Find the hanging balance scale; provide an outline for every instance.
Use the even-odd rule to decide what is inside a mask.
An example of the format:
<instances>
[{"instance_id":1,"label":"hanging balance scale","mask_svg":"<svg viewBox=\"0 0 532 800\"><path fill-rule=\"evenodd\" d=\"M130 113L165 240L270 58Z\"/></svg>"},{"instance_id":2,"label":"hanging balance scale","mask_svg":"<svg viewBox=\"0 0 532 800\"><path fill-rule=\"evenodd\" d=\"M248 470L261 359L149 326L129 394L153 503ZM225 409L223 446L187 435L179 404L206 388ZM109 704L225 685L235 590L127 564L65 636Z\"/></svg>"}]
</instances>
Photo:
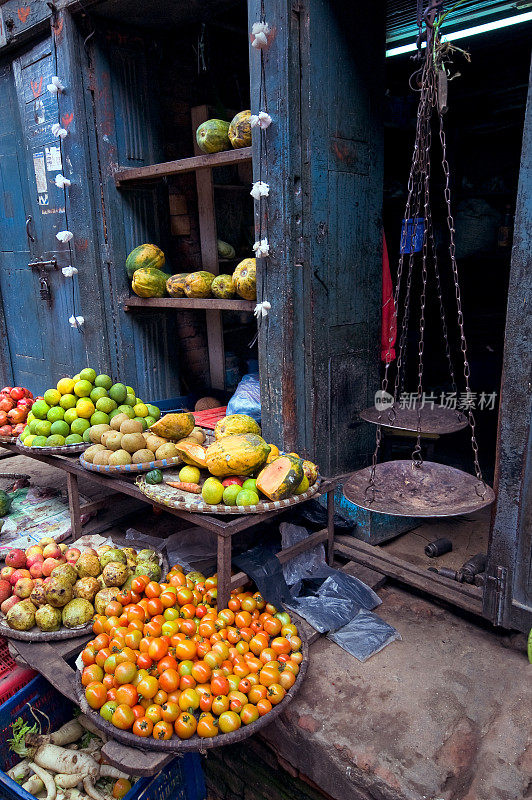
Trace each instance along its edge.
<instances>
[{"instance_id":1,"label":"hanging balance scale","mask_svg":"<svg viewBox=\"0 0 532 800\"><path fill-rule=\"evenodd\" d=\"M400 303L402 307L399 343L393 394L389 393L391 358L387 357L381 389L376 396L376 405L359 413L361 418L376 425L376 444L371 466L354 473L344 485L344 496L353 504L370 511L398 516L441 517L468 514L492 503L496 496L483 479L479 463L473 411L470 402L463 413L456 408L424 404L423 384L427 286L430 268L433 275L439 305L442 334L454 398L459 397L451 353L431 215L431 162L432 124L434 118L441 147L445 203L449 241L449 257L456 300L457 318L463 366L465 397L471 399L470 376L455 247L455 228L451 207L450 180L444 119L447 103L447 75L444 63L450 49L440 38L439 29L442 19L442 0L432 0L424 14L418 13L418 57L424 64L415 74L420 96L417 117L414 149L407 189L407 198L394 298L394 309L389 330L389 354L392 347ZM424 461L420 447L423 434L444 434L454 432L470 426L475 475L446 465ZM414 408L404 407L400 400L405 378L405 360L410 316L412 277L418 260L421 267L420 317L418 339L418 379ZM411 459L377 463L383 427L417 433ZM420 47L423 39L427 42L424 55Z\"/></svg>"}]
</instances>

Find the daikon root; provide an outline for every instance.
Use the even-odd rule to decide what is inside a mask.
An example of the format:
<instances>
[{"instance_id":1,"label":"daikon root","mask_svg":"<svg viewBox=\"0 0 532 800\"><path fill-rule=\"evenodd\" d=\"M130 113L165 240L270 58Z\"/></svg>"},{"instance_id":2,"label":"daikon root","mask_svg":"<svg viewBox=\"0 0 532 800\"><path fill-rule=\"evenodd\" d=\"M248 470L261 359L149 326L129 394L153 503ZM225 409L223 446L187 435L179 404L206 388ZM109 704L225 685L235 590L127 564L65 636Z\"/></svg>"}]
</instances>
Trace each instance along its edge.
<instances>
[{"instance_id":1,"label":"daikon root","mask_svg":"<svg viewBox=\"0 0 532 800\"><path fill-rule=\"evenodd\" d=\"M7 771L7 775L11 778L17 782L26 777L30 772L29 763L26 759L17 764Z\"/></svg>"},{"instance_id":2,"label":"daikon root","mask_svg":"<svg viewBox=\"0 0 532 800\"><path fill-rule=\"evenodd\" d=\"M96 727L90 718L83 714L82 714L77 718L77 722L84 728L88 731L96 735L106 743L107 739L106 735Z\"/></svg>"},{"instance_id":3,"label":"daikon root","mask_svg":"<svg viewBox=\"0 0 532 800\"><path fill-rule=\"evenodd\" d=\"M108 764L100 764L100 777L114 778L117 779L121 778L125 779L129 779L129 775Z\"/></svg>"},{"instance_id":4,"label":"daikon root","mask_svg":"<svg viewBox=\"0 0 532 800\"><path fill-rule=\"evenodd\" d=\"M42 780L35 773L22 784L22 788L31 794L35 795L43 790L45 786Z\"/></svg>"},{"instance_id":5,"label":"daikon root","mask_svg":"<svg viewBox=\"0 0 532 800\"><path fill-rule=\"evenodd\" d=\"M93 783L88 777L83 780L83 786L86 793L93 800L107 800L107 798L98 791L95 787Z\"/></svg>"},{"instance_id":6,"label":"daikon root","mask_svg":"<svg viewBox=\"0 0 532 800\"><path fill-rule=\"evenodd\" d=\"M47 791L46 800L56 800L57 791L55 783L51 775L45 769L33 762L30 762L29 766L33 771L42 781Z\"/></svg>"},{"instance_id":7,"label":"daikon root","mask_svg":"<svg viewBox=\"0 0 532 800\"><path fill-rule=\"evenodd\" d=\"M71 751L61 747L51 744L43 744L37 751L34 756L34 760L39 766L57 773L75 774L79 775L79 780L89 777L95 780L99 775L99 764L89 755L76 751Z\"/></svg>"},{"instance_id":8,"label":"daikon root","mask_svg":"<svg viewBox=\"0 0 532 800\"><path fill-rule=\"evenodd\" d=\"M64 746L75 742L80 739L83 734L83 728L78 721L78 720L74 719L65 724L59 729L51 734L47 737L50 743L60 746Z\"/></svg>"},{"instance_id":9,"label":"daikon root","mask_svg":"<svg viewBox=\"0 0 532 800\"><path fill-rule=\"evenodd\" d=\"M66 788L76 788L81 781L79 774L70 774L60 773L55 775L54 780L57 787Z\"/></svg>"}]
</instances>

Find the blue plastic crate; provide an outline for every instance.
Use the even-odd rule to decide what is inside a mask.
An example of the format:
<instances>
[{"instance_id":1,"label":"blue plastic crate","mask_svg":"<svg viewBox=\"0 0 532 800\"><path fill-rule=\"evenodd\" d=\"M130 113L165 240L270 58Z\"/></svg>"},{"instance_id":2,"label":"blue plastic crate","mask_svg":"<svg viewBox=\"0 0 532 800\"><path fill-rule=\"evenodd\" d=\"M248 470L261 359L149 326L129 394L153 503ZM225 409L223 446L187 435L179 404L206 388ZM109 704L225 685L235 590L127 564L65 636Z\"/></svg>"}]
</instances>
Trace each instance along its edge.
<instances>
[{"instance_id":1,"label":"blue plastic crate","mask_svg":"<svg viewBox=\"0 0 532 800\"><path fill-rule=\"evenodd\" d=\"M74 704L64 697L40 675L33 679L0 707L0 800L36 800L23 788L4 773L21 759L10 751L7 739L11 737L11 725L20 716L30 725L34 722L29 705L45 713L50 718L52 729L56 729L73 717ZM195 753L188 753L175 759L156 776L139 779L123 800L204 800L206 793L200 757Z\"/></svg>"},{"instance_id":2,"label":"blue plastic crate","mask_svg":"<svg viewBox=\"0 0 532 800\"><path fill-rule=\"evenodd\" d=\"M199 398L199 396L195 394L190 394L182 396L161 400L151 400L150 403L158 407L163 414L180 412L187 408L189 411L194 410L195 404Z\"/></svg>"}]
</instances>

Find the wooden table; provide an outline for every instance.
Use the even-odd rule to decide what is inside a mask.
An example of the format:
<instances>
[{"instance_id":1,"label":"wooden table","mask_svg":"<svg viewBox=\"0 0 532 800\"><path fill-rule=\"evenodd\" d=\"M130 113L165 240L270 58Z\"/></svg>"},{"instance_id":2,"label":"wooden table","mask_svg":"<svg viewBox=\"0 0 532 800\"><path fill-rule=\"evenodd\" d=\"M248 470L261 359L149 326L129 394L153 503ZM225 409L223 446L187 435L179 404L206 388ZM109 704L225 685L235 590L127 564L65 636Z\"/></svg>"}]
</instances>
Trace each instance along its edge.
<instances>
[{"instance_id":1,"label":"wooden table","mask_svg":"<svg viewBox=\"0 0 532 800\"><path fill-rule=\"evenodd\" d=\"M125 494L147 503L217 534L218 609L225 608L229 599L231 590L241 585L248 577L242 572L231 576L232 537L236 534L258 525L286 511L287 507L258 514L249 514L229 517L202 513L195 513L158 504L144 495L135 484L135 477L129 477L124 474L120 477L108 476L83 469L76 454L69 456L42 454L38 449L22 448L15 444L5 444L1 446L17 454L24 455L63 470L67 473L67 486L73 539L78 538L82 534L81 515L100 508L105 501L99 501L80 506L78 479L81 476L117 493ZM293 546L277 553L279 560L283 563L323 542L327 542L326 550L328 563L332 563L334 547L334 489L336 484L335 480L323 480L318 491L312 499L327 495L327 526Z\"/></svg>"}]
</instances>

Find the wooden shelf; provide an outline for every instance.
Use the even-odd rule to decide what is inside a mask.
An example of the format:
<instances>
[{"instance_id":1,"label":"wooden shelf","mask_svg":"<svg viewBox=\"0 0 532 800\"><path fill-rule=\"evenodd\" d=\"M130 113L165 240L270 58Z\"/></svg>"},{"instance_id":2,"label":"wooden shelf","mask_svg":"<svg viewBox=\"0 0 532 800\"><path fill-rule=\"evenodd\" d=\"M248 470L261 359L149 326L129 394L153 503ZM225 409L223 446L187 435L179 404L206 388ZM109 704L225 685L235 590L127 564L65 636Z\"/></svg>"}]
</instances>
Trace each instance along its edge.
<instances>
[{"instance_id":1,"label":"wooden shelf","mask_svg":"<svg viewBox=\"0 0 532 800\"><path fill-rule=\"evenodd\" d=\"M253 312L257 301L250 301L241 299L193 298L150 298L130 297L124 304L124 310L136 308L162 308L220 310Z\"/></svg>"},{"instance_id":2,"label":"wooden shelf","mask_svg":"<svg viewBox=\"0 0 532 800\"><path fill-rule=\"evenodd\" d=\"M189 158L160 163L143 167L119 169L114 172L115 183L118 188L130 184L158 179L172 175L208 169L251 161L252 155L252 147L223 151L218 153L197 155Z\"/></svg>"}]
</instances>

